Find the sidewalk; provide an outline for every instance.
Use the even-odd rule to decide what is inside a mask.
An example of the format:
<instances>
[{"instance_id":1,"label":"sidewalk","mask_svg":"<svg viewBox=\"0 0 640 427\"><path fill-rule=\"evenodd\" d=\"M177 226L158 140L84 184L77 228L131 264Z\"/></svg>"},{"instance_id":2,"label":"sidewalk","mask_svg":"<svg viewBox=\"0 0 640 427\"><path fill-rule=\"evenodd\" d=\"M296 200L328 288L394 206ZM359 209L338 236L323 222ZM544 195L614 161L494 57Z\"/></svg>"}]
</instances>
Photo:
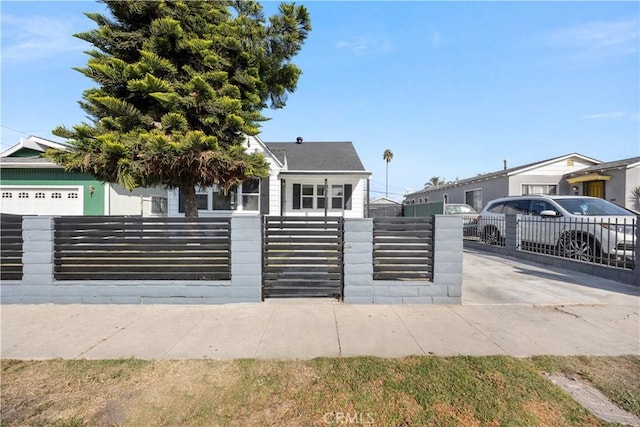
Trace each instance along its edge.
<instances>
[{"instance_id":1,"label":"sidewalk","mask_svg":"<svg viewBox=\"0 0 640 427\"><path fill-rule=\"evenodd\" d=\"M331 300L269 300L263 303L208 306L197 305L1 305L1 357L17 359L82 358L91 359L117 358L166 359L203 358L222 359L247 358L307 359L317 357L344 357L366 355L385 357L398 357L410 355L509 355L521 357L542 354L565 355L609 355L640 354L640 289L613 283L584 283L585 278L568 273L465 252L465 281L463 287L463 306L420 305L350 305ZM519 297L523 294L539 298L528 304ZM472 301L468 304L464 297L467 286Z\"/></svg>"}]
</instances>

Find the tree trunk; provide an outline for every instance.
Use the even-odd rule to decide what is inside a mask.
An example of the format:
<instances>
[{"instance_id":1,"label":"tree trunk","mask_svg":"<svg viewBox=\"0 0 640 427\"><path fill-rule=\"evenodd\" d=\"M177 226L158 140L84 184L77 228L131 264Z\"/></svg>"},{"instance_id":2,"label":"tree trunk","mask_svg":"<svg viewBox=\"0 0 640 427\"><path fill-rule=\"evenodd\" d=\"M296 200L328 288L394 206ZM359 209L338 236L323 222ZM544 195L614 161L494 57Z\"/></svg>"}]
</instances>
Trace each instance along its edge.
<instances>
[{"instance_id":1,"label":"tree trunk","mask_svg":"<svg viewBox=\"0 0 640 427\"><path fill-rule=\"evenodd\" d=\"M180 188L180 190L184 199L184 205L185 217L198 217L198 203L195 188L194 186L187 186Z\"/></svg>"}]
</instances>

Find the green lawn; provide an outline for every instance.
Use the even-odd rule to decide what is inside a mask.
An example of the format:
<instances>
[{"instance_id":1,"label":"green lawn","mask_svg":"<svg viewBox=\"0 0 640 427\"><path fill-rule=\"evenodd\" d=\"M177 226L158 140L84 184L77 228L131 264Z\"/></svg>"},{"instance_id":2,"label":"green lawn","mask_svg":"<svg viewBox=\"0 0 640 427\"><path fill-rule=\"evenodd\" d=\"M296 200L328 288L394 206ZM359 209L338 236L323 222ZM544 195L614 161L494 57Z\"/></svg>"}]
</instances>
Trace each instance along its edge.
<instances>
[{"instance_id":1,"label":"green lawn","mask_svg":"<svg viewBox=\"0 0 640 427\"><path fill-rule=\"evenodd\" d=\"M69 426L118 425L194 425L364 425L394 426L438 425L443 426L504 425L521 426L604 425L544 377L543 372L560 372L589 380L623 407L638 414L640 395L640 356L594 358L543 357L527 359L497 357L412 357L399 359L359 358L323 358L307 361L274 361L252 360L217 361L205 360L166 361L114 360L107 361L65 360L41 361L2 360L2 425L46 425Z\"/></svg>"}]
</instances>

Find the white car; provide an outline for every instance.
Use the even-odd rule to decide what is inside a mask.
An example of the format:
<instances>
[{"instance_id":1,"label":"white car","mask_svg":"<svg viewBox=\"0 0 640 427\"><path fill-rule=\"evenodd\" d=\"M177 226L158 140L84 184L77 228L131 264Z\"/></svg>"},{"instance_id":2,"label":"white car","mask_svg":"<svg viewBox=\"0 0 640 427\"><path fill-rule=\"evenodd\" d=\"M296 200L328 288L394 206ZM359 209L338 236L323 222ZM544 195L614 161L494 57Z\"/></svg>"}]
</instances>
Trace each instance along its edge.
<instances>
[{"instance_id":1,"label":"white car","mask_svg":"<svg viewBox=\"0 0 640 427\"><path fill-rule=\"evenodd\" d=\"M517 221L522 249L536 248L543 251L583 261L615 260L629 267L633 266L635 255L637 217L633 212L600 198L581 196L530 196L507 197L493 200L487 204L478 217L478 232L481 239L489 244L503 244L506 226L505 215L511 214L520 215Z\"/></svg>"}]
</instances>

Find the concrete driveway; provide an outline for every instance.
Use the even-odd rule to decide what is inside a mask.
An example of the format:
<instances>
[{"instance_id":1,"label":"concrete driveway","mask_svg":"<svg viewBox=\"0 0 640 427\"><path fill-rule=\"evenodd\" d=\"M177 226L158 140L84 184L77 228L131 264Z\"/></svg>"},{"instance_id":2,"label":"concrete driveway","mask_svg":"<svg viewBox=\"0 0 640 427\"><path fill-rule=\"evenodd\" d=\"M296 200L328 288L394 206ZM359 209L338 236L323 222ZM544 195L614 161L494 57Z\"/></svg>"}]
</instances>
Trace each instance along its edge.
<instances>
[{"instance_id":1,"label":"concrete driveway","mask_svg":"<svg viewBox=\"0 0 640 427\"><path fill-rule=\"evenodd\" d=\"M464 250L464 275L462 299L464 305L582 305L588 304L638 305L640 288L601 278L573 271L543 266L533 263L497 256L489 253L472 250Z\"/></svg>"}]
</instances>

